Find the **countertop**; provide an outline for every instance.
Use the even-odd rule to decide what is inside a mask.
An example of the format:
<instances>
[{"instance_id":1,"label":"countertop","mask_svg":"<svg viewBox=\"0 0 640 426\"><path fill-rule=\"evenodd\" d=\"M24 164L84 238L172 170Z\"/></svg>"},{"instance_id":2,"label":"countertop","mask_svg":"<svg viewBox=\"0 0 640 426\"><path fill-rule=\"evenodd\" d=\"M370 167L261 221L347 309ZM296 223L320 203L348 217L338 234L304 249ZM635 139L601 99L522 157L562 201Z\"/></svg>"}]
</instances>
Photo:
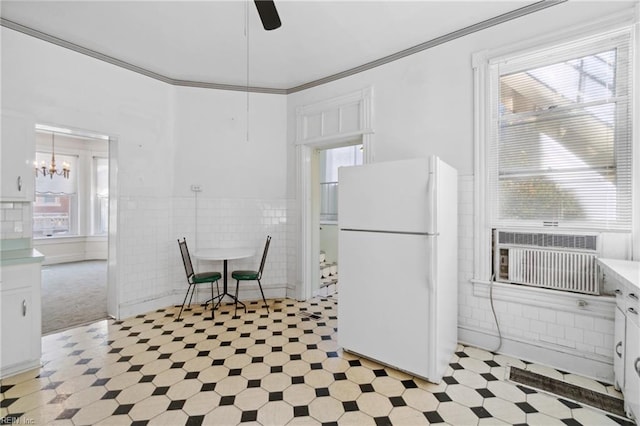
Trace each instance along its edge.
<instances>
[{"instance_id":1,"label":"countertop","mask_svg":"<svg viewBox=\"0 0 640 426\"><path fill-rule=\"evenodd\" d=\"M616 279L634 287L640 291L640 262L615 259L602 259L602 258L597 261L607 273L611 275Z\"/></svg>"}]
</instances>

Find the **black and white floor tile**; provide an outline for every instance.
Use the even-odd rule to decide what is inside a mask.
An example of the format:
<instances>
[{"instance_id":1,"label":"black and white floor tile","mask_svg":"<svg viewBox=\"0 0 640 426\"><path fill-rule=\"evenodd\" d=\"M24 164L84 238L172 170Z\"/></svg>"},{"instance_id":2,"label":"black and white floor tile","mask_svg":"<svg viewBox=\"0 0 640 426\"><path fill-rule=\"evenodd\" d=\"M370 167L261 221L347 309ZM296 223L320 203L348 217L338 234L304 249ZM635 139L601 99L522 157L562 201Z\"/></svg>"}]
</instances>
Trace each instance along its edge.
<instances>
[{"instance_id":1,"label":"black and white floor tile","mask_svg":"<svg viewBox=\"0 0 640 426\"><path fill-rule=\"evenodd\" d=\"M436 385L342 351L337 342L337 299L331 297L302 302L287 300L270 300L271 314L256 303L248 305L248 312L233 316L233 305L227 305L217 309L215 320L211 320L209 311L197 306L183 314L182 321L174 321L179 308L172 307L121 321L107 320L47 336L43 340L43 368L1 380L1 414L3 423L50 425L207 425L410 425L433 424L470 425L507 424L552 425L607 425L632 424L628 420L506 380L509 366L516 366L618 397L619 393L606 384L471 347L459 346L443 381Z\"/></svg>"}]
</instances>

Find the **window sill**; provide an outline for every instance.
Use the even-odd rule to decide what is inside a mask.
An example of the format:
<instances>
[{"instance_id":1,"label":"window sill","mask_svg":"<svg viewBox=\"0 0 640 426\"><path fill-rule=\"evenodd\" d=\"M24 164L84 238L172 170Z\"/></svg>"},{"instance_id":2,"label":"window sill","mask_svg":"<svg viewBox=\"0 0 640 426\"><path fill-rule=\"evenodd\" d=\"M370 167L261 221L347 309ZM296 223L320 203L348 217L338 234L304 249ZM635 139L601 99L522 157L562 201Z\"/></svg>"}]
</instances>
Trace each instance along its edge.
<instances>
[{"instance_id":1,"label":"window sill","mask_svg":"<svg viewBox=\"0 0 640 426\"><path fill-rule=\"evenodd\" d=\"M89 235L91 236L68 235L63 236L39 237L38 238L34 237L33 240L34 244L43 245L52 244L71 243L91 241L107 241L108 239L107 235L101 236L97 236Z\"/></svg>"}]
</instances>

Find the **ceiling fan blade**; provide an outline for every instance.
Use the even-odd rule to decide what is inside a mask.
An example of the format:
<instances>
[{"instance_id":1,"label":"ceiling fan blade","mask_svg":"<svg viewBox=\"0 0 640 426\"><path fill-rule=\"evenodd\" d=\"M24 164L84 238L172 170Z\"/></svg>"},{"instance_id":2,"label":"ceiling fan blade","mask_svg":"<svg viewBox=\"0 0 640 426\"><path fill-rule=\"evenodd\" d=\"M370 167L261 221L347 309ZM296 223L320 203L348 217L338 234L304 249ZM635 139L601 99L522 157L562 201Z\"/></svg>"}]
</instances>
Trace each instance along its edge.
<instances>
[{"instance_id":1,"label":"ceiling fan blade","mask_svg":"<svg viewBox=\"0 0 640 426\"><path fill-rule=\"evenodd\" d=\"M276 8L273 0L254 0L257 10L265 30L273 30L278 28L282 25Z\"/></svg>"}]
</instances>

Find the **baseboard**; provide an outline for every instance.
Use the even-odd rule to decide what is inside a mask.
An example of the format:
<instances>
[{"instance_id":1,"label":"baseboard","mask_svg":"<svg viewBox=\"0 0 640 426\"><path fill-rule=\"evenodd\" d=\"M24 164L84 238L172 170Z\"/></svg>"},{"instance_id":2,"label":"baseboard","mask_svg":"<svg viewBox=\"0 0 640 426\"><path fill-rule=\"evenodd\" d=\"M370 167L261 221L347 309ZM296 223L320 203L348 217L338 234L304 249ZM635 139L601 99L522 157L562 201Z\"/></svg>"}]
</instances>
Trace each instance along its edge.
<instances>
[{"instance_id":1,"label":"baseboard","mask_svg":"<svg viewBox=\"0 0 640 426\"><path fill-rule=\"evenodd\" d=\"M498 353L531 362L547 366L568 372L577 374L607 383L613 383L613 365L611 360L602 356L599 360L597 354L590 358L573 353L563 352L540 343L520 341L503 336L502 343ZM458 326L458 339L461 344L466 344L491 351L498 345L498 336L491 332Z\"/></svg>"},{"instance_id":2,"label":"baseboard","mask_svg":"<svg viewBox=\"0 0 640 426\"><path fill-rule=\"evenodd\" d=\"M249 301L258 300L262 298L258 285L254 283L241 283L239 289L238 299L242 301ZM283 298L287 298L287 284L266 284L262 286L266 299ZM201 303L211 298L210 288L206 285L202 285L196 292L193 300ZM235 293L235 283L228 282L228 291L231 293ZM186 287L183 289L178 291L183 297L176 303L181 304L186 292ZM230 302L231 298L225 298L225 300ZM222 292L222 283L219 288ZM216 291L214 286L214 294L217 294Z\"/></svg>"},{"instance_id":3,"label":"baseboard","mask_svg":"<svg viewBox=\"0 0 640 426\"><path fill-rule=\"evenodd\" d=\"M119 311L120 319L128 318L137 315L146 313L170 306L175 305L180 297L177 291L171 291L153 296L149 298L135 300L119 304Z\"/></svg>"},{"instance_id":4,"label":"baseboard","mask_svg":"<svg viewBox=\"0 0 640 426\"><path fill-rule=\"evenodd\" d=\"M119 307L120 319L127 318L146 313L170 306L181 305L187 290L186 284L184 287L146 298L130 301L125 303L121 303ZM262 286L267 299L280 298L287 298L287 284L270 284ZM239 298L241 301L254 300L258 300L262 298L260 291L257 285L251 287L240 285ZM193 299L193 303L203 303L211 297L210 290L208 285L203 285L197 288ZM235 285L229 284L229 291L235 291ZM227 302L232 300L226 297Z\"/></svg>"},{"instance_id":5,"label":"baseboard","mask_svg":"<svg viewBox=\"0 0 640 426\"><path fill-rule=\"evenodd\" d=\"M39 358L38 359L21 362L10 366L4 367L0 370L0 379L4 379L36 368L40 368L42 364Z\"/></svg>"},{"instance_id":6,"label":"baseboard","mask_svg":"<svg viewBox=\"0 0 640 426\"><path fill-rule=\"evenodd\" d=\"M77 254L73 254L59 255L55 256L51 255L46 255L42 264L45 266L66 263L84 261L85 259L84 254Z\"/></svg>"},{"instance_id":7,"label":"baseboard","mask_svg":"<svg viewBox=\"0 0 640 426\"><path fill-rule=\"evenodd\" d=\"M107 257L99 253L91 253L78 253L54 256L50 255L46 255L42 264L44 266L66 263L87 261L92 260L107 260Z\"/></svg>"}]
</instances>

